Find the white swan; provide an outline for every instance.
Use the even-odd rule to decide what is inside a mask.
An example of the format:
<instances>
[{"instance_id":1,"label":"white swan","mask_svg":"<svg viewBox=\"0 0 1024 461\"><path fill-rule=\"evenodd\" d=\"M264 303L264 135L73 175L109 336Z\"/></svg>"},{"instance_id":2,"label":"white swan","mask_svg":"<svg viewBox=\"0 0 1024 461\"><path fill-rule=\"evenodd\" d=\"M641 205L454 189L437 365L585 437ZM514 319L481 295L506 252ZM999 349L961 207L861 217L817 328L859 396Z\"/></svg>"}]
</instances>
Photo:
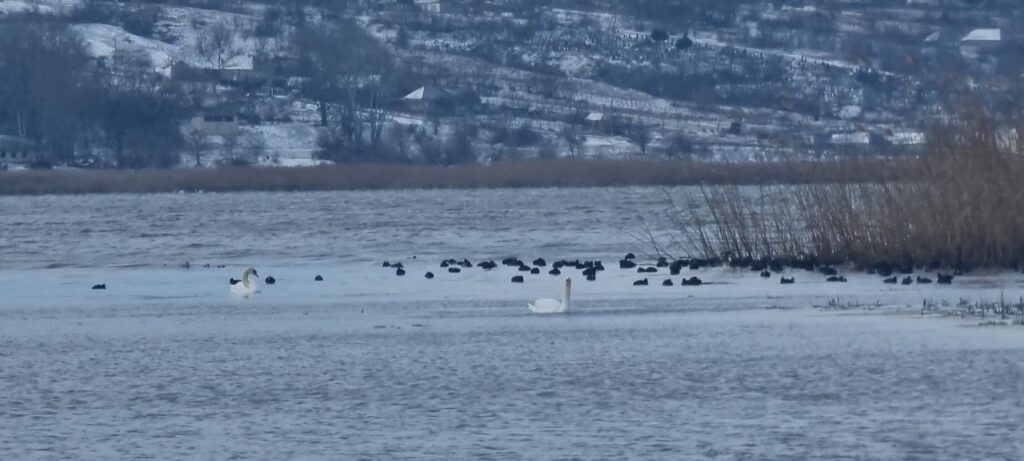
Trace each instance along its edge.
<instances>
[{"instance_id":1,"label":"white swan","mask_svg":"<svg viewBox=\"0 0 1024 461\"><path fill-rule=\"evenodd\" d=\"M258 277L257 271L251 267L247 267L243 272L241 280L237 280L231 279L231 292L238 295L248 296L256 292L258 288L257 283L249 277L254 276Z\"/></svg>"},{"instance_id":2,"label":"white swan","mask_svg":"<svg viewBox=\"0 0 1024 461\"><path fill-rule=\"evenodd\" d=\"M534 313L541 314L545 314L564 313L569 311L570 304L571 278L567 278L565 282L562 300L546 298L537 300L533 303L528 304L529 310Z\"/></svg>"}]
</instances>

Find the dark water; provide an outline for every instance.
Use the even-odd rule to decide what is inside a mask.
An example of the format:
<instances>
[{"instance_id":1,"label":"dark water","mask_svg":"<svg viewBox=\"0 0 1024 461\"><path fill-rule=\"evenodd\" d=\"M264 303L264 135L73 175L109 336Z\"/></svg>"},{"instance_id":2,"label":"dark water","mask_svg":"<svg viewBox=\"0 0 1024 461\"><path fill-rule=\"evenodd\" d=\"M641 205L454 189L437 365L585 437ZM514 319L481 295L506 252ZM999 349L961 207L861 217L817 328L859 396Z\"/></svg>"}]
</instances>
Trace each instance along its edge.
<instances>
[{"instance_id":1,"label":"dark water","mask_svg":"<svg viewBox=\"0 0 1024 461\"><path fill-rule=\"evenodd\" d=\"M637 247L638 216L660 222L665 209L664 195L655 189L558 189L293 193L185 194L19 197L0 197L0 268L85 267L179 264L185 261L224 263L271 260L292 262L374 260L380 257L456 255L489 255L523 251L552 253L561 250L583 255Z\"/></svg>"}]
</instances>

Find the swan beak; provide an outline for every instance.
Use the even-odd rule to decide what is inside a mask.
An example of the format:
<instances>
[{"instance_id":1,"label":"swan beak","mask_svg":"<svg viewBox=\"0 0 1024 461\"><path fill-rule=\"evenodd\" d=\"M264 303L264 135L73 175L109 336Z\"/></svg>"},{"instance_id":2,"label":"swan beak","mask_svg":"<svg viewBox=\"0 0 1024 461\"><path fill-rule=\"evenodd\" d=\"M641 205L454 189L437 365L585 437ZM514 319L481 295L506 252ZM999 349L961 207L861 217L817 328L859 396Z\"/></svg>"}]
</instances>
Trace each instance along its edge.
<instances>
[{"instance_id":1,"label":"swan beak","mask_svg":"<svg viewBox=\"0 0 1024 461\"><path fill-rule=\"evenodd\" d=\"M259 277L259 275L255 269L252 272L254 276Z\"/></svg>"}]
</instances>

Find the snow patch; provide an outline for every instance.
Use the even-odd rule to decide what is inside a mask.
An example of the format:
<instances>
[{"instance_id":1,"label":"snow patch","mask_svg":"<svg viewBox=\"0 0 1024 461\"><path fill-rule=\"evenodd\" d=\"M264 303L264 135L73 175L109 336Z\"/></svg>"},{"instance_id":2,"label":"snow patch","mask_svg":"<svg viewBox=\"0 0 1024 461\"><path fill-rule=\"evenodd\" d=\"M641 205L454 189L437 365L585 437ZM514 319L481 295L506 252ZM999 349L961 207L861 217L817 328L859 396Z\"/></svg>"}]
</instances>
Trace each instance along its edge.
<instances>
[{"instance_id":1,"label":"snow patch","mask_svg":"<svg viewBox=\"0 0 1024 461\"><path fill-rule=\"evenodd\" d=\"M0 0L0 14L8 15L11 14L37 13L44 14L51 14L55 13L55 8L49 5L40 4L35 1L11 0Z\"/></svg>"},{"instance_id":2,"label":"snow patch","mask_svg":"<svg viewBox=\"0 0 1024 461\"><path fill-rule=\"evenodd\" d=\"M98 58L111 58L117 49L129 49L135 51L140 51L147 55L154 67L154 71L169 78L176 57L180 52L177 47L166 43L132 34L120 27L107 24L79 24L71 27L81 35L86 45L86 51L92 56Z\"/></svg>"}]
</instances>

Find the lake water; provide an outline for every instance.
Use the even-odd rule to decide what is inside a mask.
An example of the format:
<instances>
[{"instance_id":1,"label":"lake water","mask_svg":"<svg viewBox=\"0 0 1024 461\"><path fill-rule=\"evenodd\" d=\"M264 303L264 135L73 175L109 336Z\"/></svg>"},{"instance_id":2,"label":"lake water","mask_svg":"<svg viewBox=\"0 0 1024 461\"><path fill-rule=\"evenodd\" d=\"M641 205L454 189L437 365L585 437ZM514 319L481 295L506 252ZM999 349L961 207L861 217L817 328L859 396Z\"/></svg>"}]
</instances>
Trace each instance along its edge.
<instances>
[{"instance_id":1,"label":"lake water","mask_svg":"<svg viewBox=\"0 0 1024 461\"><path fill-rule=\"evenodd\" d=\"M1024 296L1024 282L1018 275L964 277L952 287L883 285L868 276L850 274L851 284L827 284L814 274L796 273L797 285L786 286L740 271L717 269L695 273L713 284L697 287L661 287L665 274L650 274L650 287L632 287L639 274L614 267L625 250L645 256L640 216L656 234L664 229L662 191L647 189L583 189L573 190L429 191L0 198L0 458L7 459L968 459L1024 459L1024 329L979 327L975 321L925 317L907 308L922 301ZM610 270L588 283L574 271L573 313L554 316L530 315L526 301L559 295L560 277L527 274L525 284L509 284L512 268L449 274L437 266L444 257L487 259L514 255L525 258L602 258ZM227 281L248 264L280 281L248 299L230 296ZM834 311L814 308L834 300L882 307ZM399 278L379 264L385 259L404 262L410 274ZM107 291L89 290L94 283L107 283Z\"/></svg>"}]
</instances>

